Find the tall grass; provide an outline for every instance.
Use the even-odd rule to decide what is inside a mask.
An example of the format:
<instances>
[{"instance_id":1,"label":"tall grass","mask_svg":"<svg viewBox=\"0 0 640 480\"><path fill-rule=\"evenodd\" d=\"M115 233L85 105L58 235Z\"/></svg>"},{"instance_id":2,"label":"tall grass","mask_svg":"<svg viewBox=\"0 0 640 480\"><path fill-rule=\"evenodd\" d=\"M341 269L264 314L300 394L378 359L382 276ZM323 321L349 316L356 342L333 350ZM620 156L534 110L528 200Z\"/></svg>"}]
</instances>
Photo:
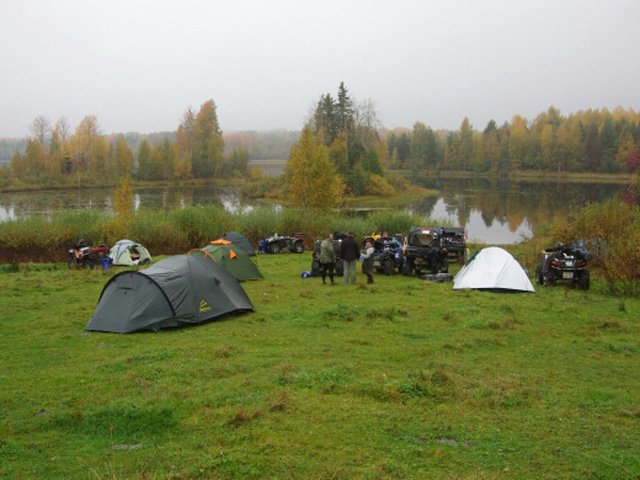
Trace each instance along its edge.
<instances>
[{"instance_id":1,"label":"tall grass","mask_svg":"<svg viewBox=\"0 0 640 480\"><path fill-rule=\"evenodd\" d=\"M98 243L103 240L99 226L110 218L105 214L90 210L77 211L63 211L49 218L38 216L33 216L22 219L11 220L0 223L0 247L20 249L27 248L48 248L54 245L67 245L75 242L81 238L93 243Z\"/></svg>"},{"instance_id":2,"label":"tall grass","mask_svg":"<svg viewBox=\"0 0 640 480\"><path fill-rule=\"evenodd\" d=\"M230 230L237 230L245 236L255 245L261 239L276 233L291 235L298 232L307 234L308 244L330 231L354 231L358 238L373 232L388 231L393 234L407 231L413 225L424 224L424 220L418 216L394 211L377 211L371 214L323 213L302 212L296 209L271 206L262 206L247 212L230 213L221 206L210 205L179 208L163 211L143 208L134 213L128 221L124 222L114 216L89 210L77 212L67 211L53 215L49 218L33 217L0 223L0 254L3 249L23 250L44 248L63 251L82 237L95 246L101 243L112 244L126 236L147 246L155 254L174 254L202 246Z\"/></svg>"}]
</instances>

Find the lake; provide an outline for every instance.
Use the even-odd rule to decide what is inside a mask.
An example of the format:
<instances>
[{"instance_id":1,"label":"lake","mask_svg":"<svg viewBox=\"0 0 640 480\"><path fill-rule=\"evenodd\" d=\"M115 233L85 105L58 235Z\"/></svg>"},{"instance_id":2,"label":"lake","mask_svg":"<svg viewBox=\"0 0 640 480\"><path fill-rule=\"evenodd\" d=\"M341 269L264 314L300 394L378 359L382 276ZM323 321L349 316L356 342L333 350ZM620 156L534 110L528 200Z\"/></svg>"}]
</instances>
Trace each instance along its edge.
<instances>
[{"instance_id":1,"label":"lake","mask_svg":"<svg viewBox=\"0 0 640 480\"><path fill-rule=\"evenodd\" d=\"M514 244L532 236L535 226L559 218L564 218L584 207L587 202L599 202L623 193L627 185L610 183L544 182L522 181L502 181L480 178L476 179L426 179L421 181L422 186L440 191L442 195L425 198L408 204L399 208L433 220L439 224L445 223L466 228L469 240L490 244ZM48 215L61 210L92 209L111 211L112 188L99 189L67 190L5 193L0 194L0 221L32 215ZM135 207L167 208L216 203L233 212L241 212L254 207L256 202L242 198L237 188L232 186L224 187L199 186L195 187L153 187L136 189Z\"/></svg>"}]
</instances>

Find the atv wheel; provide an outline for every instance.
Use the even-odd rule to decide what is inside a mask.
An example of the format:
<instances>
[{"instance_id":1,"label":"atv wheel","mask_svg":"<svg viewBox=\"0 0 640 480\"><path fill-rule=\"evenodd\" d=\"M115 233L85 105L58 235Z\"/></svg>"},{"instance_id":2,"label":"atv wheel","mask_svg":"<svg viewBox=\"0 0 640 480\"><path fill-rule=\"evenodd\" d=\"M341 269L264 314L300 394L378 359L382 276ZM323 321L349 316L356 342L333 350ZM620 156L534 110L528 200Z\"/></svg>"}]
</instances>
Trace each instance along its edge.
<instances>
[{"instance_id":1,"label":"atv wheel","mask_svg":"<svg viewBox=\"0 0 640 480\"><path fill-rule=\"evenodd\" d=\"M540 264L536 268L536 283L539 285L543 285L544 283L543 277Z\"/></svg>"},{"instance_id":2,"label":"atv wheel","mask_svg":"<svg viewBox=\"0 0 640 480\"><path fill-rule=\"evenodd\" d=\"M589 290L590 286L590 275L588 271L589 270L584 270L583 274L581 276L578 280L578 288L584 290Z\"/></svg>"},{"instance_id":3,"label":"atv wheel","mask_svg":"<svg viewBox=\"0 0 640 480\"><path fill-rule=\"evenodd\" d=\"M339 258L335 264L335 267L336 275L340 277L343 276L344 272L344 265L342 260L340 259Z\"/></svg>"},{"instance_id":4,"label":"atv wheel","mask_svg":"<svg viewBox=\"0 0 640 480\"><path fill-rule=\"evenodd\" d=\"M273 254L277 254L280 252L280 248L278 244L276 243L274 243L266 247L268 252Z\"/></svg>"},{"instance_id":5,"label":"atv wheel","mask_svg":"<svg viewBox=\"0 0 640 480\"><path fill-rule=\"evenodd\" d=\"M403 263L402 270L402 274L405 276L411 276L413 268L412 270L411 262L408 260L407 260Z\"/></svg>"},{"instance_id":6,"label":"atv wheel","mask_svg":"<svg viewBox=\"0 0 640 480\"><path fill-rule=\"evenodd\" d=\"M554 286L556 280L554 271L548 271L544 276L544 285L547 286Z\"/></svg>"},{"instance_id":7,"label":"atv wheel","mask_svg":"<svg viewBox=\"0 0 640 480\"><path fill-rule=\"evenodd\" d=\"M319 261L314 259L312 262L311 267L312 276L319 276L320 274L320 265Z\"/></svg>"},{"instance_id":8,"label":"atv wheel","mask_svg":"<svg viewBox=\"0 0 640 480\"><path fill-rule=\"evenodd\" d=\"M297 241L293 246L293 252L299 254L303 253L304 251L304 246L302 241Z\"/></svg>"},{"instance_id":9,"label":"atv wheel","mask_svg":"<svg viewBox=\"0 0 640 480\"><path fill-rule=\"evenodd\" d=\"M83 267L89 269L93 269L94 267L94 263L93 259L89 258L85 258L82 263Z\"/></svg>"},{"instance_id":10,"label":"atv wheel","mask_svg":"<svg viewBox=\"0 0 640 480\"><path fill-rule=\"evenodd\" d=\"M76 260L74 256L72 255L70 255L67 262L69 270L77 266Z\"/></svg>"},{"instance_id":11,"label":"atv wheel","mask_svg":"<svg viewBox=\"0 0 640 480\"><path fill-rule=\"evenodd\" d=\"M390 276L394 274L395 272L395 267L394 260L391 258L386 258L383 263L383 270L385 275Z\"/></svg>"}]
</instances>

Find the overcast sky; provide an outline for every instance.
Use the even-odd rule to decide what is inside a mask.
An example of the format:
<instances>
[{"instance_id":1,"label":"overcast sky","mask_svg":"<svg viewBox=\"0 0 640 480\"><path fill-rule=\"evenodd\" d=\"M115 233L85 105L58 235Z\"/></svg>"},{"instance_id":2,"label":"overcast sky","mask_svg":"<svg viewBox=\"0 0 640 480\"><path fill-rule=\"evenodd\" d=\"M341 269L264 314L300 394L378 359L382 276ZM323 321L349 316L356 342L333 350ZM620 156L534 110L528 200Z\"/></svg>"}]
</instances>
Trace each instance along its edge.
<instances>
[{"instance_id":1,"label":"overcast sky","mask_svg":"<svg viewBox=\"0 0 640 480\"><path fill-rule=\"evenodd\" d=\"M520 113L530 120L553 104L564 115L591 108L640 108L640 0L476 0L406 1L350 0L328 1L279 0L177 1L0 0L0 138L29 136L29 127L37 116L44 115L53 123L64 115L74 129L86 115L95 115L103 133L138 131L142 133L175 130L189 106L196 110L209 98L216 102L221 129L227 133L240 130L301 129L310 109L322 93L335 95L342 80L354 99L373 101L385 128L410 127L418 120L435 129L458 129L465 115L479 131L492 119L501 124Z\"/></svg>"}]
</instances>

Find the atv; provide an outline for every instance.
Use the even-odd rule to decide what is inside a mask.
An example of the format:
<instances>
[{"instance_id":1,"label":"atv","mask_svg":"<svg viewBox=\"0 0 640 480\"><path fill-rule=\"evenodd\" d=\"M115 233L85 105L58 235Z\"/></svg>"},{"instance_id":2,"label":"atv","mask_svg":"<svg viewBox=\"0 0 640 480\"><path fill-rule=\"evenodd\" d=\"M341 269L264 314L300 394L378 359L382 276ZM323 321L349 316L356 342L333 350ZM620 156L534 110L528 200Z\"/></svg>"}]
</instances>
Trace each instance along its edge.
<instances>
[{"instance_id":1,"label":"atv","mask_svg":"<svg viewBox=\"0 0 640 480\"><path fill-rule=\"evenodd\" d=\"M539 285L552 286L558 281L567 281L571 286L577 285L579 289L586 290L590 289L590 275L586 265L592 258L592 252L581 249L576 246L566 247L562 243L558 243L554 248L547 248L542 253L540 264L536 268L536 281Z\"/></svg>"},{"instance_id":2,"label":"atv","mask_svg":"<svg viewBox=\"0 0 640 480\"><path fill-rule=\"evenodd\" d=\"M404 261L402 267L402 274L409 277L414 272L419 275L422 270L428 271L435 275L435 274L448 272L448 251L446 247L442 245L441 238L438 229L433 228L411 227L403 248Z\"/></svg>"},{"instance_id":3,"label":"atv","mask_svg":"<svg viewBox=\"0 0 640 480\"><path fill-rule=\"evenodd\" d=\"M466 235L463 227L441 227L440 232L441 242L442 246L446 248L448 252L448 259L456 260L460 265L464 264L467 253L466 241L465 239Z\"/></svg>"},{"instance_id":4,"label":"atv","mask_svg":"<svg viewBox=\"0 0 640 480\"><path fill-rule=\"evenodd\" d=\"M312 276L321 276L320 267L320 261L319 263L321 244L322 240L316 240L314 244L314 250L312 254L312 259L311 268ZM335 272L338 277L342 276L344 272L344 268L343 261L340 257L341 238L339 241L335 237L340 235L336 233L334 237L333 244L336 255Z\"/></svg>"},{"instance_id":5,"label":"atv","mask_svg":"<svg viewBox=\"0 0 640 480\"><path fill-rule=\"evenodd\" d=\"M388 276L393 275L397 268L398 272L402 272L402 267L404 259L402 252L402 247L399 247L397 242L390 239L386 241L377 235L371 235L373 236L366 237L363 242L363 248L367 241L371 241L374 247L373 266L378 273L382 273Z\"/></svg>"},{"instance_id":6,"label":"atv","mask_svg":"<svg viewBox=\"0 0 640 480\"><path fill-rule=\"evenodd\" d=\"M300 254L304 252L304 243L305 234L299 233L295 233L293 237L289 236L283 236L276 233L274 235L261 241L260 244L260 251L263 253L277 254L283 251L287 251Z\"/></svg>"},{"instance_id":7,"label":"atv","mask_svg":"<svg viewBox=\"0 0 640 480\"><path fill-rule=\"evenodd\" d=\"M101 244L94 248L89 245L84 239L80 239L72 248L68 250L68 259L67 263L69 269L76 267L94 268L96 263L100 262L102 258L108 255L110 247L104 244Z\"/></svg>"}]
</instances>

